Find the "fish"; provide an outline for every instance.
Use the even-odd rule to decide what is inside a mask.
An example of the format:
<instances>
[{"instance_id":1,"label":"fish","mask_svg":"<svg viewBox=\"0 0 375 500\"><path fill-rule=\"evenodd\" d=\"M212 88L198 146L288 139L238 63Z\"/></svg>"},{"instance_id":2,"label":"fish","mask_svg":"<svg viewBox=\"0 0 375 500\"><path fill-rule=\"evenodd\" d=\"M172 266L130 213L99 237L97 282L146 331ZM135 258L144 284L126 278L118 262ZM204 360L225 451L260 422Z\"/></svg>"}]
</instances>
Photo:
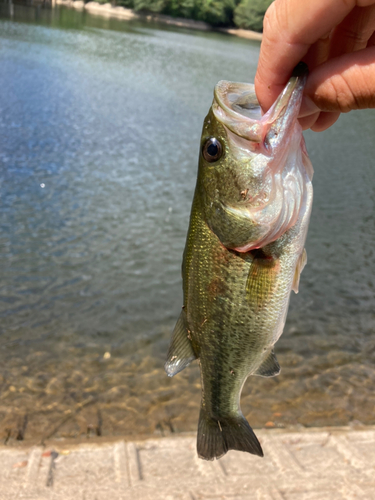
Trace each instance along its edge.
<instances>
[{"instance_id":1,"label":"fish","mask_svg":"<svg viewBox=\"0 0 375 500\"><path fill-rule=\"evenodd\" d=\"M221 81L215 86L213 103L204 121L201 139L197 180L182 266L183 290L183 306L172 335L165 365L167 376L174 376L195 360L199 360L202 392L197 437L197 453L200 458L208 460L218 459L231 450L237 450L263 457L262 447L241 410L240 397L244 383L249 376L273 377L279 374L280 368L273 347L282 334L286 319L291 291L298 292L300 275L307 261L305 245L313 198L312 180L313 168L307 152L298 116L308 69L304 63L298 63L287 84L271 108L263 116L252 84Z\"/></svg>"}]
</instances>

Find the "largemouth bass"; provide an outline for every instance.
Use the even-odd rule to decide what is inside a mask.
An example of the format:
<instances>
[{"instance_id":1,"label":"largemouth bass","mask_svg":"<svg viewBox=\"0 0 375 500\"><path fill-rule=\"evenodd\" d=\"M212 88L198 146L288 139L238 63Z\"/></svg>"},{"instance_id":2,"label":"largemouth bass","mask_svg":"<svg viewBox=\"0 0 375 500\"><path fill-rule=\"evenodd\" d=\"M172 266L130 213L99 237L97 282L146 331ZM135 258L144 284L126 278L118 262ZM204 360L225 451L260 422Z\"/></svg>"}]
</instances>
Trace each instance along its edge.
<instances>
[{"instance_id":1,"label":"largemouth bass","mask_svg":"<svg viewBox=\"0 0 375 500\"><path fill-rule=\"evenodd\" d=\"M268 112L262 116L253 85L221 81L215 87L213 104L203 124L198 174L182 268L184 304L173 333L165 367L168 376L174 376L195 359L199 359L201 371L202 397L198 428L197 449L199 457L208 460L219 458L232 449L263 456L261 445L241 411L240 396L243 385L249 375L271 377L279 374L281 369L274 353L274 345L283 332L292 288L297 294L300 274L306 262L305 242L312 203L312 166L307 154L301 128L297 120L307 73L307 66L300 62L281 94Z\"/></svg>"}]
</instances>

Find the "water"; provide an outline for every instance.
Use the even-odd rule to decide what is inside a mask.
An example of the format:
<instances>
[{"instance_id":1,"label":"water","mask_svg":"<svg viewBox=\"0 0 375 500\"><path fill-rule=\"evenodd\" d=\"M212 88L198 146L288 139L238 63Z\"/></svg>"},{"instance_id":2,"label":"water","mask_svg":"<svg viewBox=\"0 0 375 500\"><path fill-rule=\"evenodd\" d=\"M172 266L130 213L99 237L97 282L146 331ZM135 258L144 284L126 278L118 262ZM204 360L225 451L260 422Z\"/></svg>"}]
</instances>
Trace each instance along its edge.
<instances>
[{"instance_id":1,"label":"water","mask_svg":"<svg viewBox=\"0 0 375 500\"><path fill-rule=\"evenodd\" d=\"M138 434L196 430L200 398L199 370L196 362L172 380L165 375L162 367L171 332L182 302L180 268L196 174L199 138L203 119L211 103L213 86L221 79L253 82L260 44L215 33L204 33L99 18L65 9L50 11L16 7L13 20L8 19L4 5L0 22L0 169L1 223L0 314L0 435L3 439L89 435ZM372 110L344 115L333 128L322 134L306 133L307 145L315 170L315 200L307 244L308 264L301 277L300 295L293 295L285 332L275 348L283 371L279 377L270 380L254 377L245 384L242 400L243 410L253 427L265 426L374 424L375 349L374 306L375 235L374 224L375 177L373 172L375 115Z\"/></svg>"}]
</instances>

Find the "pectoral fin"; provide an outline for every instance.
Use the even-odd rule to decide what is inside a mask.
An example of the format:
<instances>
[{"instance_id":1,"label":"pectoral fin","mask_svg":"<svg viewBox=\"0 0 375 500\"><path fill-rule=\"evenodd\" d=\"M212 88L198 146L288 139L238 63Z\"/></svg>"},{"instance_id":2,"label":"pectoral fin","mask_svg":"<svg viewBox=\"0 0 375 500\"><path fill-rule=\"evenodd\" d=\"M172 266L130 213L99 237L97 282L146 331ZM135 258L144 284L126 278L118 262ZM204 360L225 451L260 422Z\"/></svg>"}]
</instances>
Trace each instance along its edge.
<instances>
[{"instance_id":1,"label":"pectoral fin","mask_svg":"<svg viewBox=\"0 0 375 500\"><path fill-rule=\"evenodd\" d=\"M305 266L307 262L307 256L306 249L304 249L298 260L296 267L292 286L292 290L296 293L298 293L300 277L300 275Z\"/></svg>"},{"instance_id":2,"label":"pectoral fin","mask_svg":"<svg viewBox=\"0 0 375 500\"><path fill-rule=\"evenodd\" d=\"M165 364L165 370L168 376L172 377L181 371L195 359L196 359L191 342L189 338L189 330L185 311L183 309L177 322L173 332L171 341L167 356L167 360Z\"/></svg>"},{"instance_id":3,"label":"pectoral fin","mask_svg":"<svg viewBox=\"0 0 375 500\"><path fill-rule=\"evenodd\" d=\"M246 295L247 299L257 311L258 311L267 306L268 302L272 298L277 281L277 275L279 271L279 265L278 260L266 255L262 249L258 249L251 252L253 258L246 284Z\"/></svg>"},{"instance_id":4,"label":"pectoral fin","mask_svg":"<svg viewBox=\"0 0 375 500\"><path fill-rule=\"evenodd\" d=\"M281 369L273 350L271 350L269 354L258 369L254 374L255 375L265 377L270 377L277 376L280 372Z\"/></svg>"}]
</instances>

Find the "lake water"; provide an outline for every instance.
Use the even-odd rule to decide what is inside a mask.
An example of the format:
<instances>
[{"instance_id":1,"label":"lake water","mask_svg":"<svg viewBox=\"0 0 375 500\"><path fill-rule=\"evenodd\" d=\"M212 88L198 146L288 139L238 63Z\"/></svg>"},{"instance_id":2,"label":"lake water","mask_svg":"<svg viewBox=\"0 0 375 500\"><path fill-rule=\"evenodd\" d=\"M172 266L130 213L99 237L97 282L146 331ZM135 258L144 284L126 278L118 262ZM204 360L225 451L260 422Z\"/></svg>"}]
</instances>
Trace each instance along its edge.
<instances>
[{"instance_id":1,"label":"lake water","mask_svg":"<svg viewBox=\"0 0 375 500\"><path fill-rule=\"evenodd\" d=\"M196 430L200 400L199 369L196 362L172 380L165 375L163 365L171 331L182 304L180 268L196 174L199 142L203 119L211 104L213 89L218 80L253 81L260 44L216 33L206 33L104 19L71 10L39 10L15 6L12 20L2 6L0 25L0 228L0 435L2 439L90 435L145 434ZM307 245L308 263L301 277L299 296L293 294L285 331L275 349L283 371L275 379L250 378L245 385L242 398L243 411L253 427L375 424L375 239L374 110L345 114L333 128L321 134L306 133L307 146L315 169L315 198Z\"/></svg>"}]
</instances>

